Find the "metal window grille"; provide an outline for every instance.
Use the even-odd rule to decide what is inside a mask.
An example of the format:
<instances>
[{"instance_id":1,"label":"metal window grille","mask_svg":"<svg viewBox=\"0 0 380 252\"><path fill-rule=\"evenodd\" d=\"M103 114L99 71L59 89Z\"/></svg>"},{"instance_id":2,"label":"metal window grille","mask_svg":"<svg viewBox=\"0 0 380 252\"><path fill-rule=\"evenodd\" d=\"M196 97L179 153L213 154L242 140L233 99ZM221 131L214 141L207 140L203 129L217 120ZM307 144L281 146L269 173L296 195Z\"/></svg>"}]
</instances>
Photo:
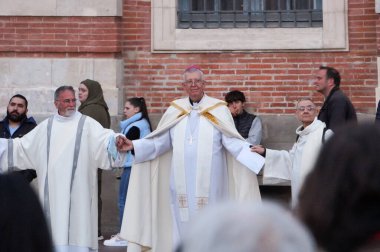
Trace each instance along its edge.
<instances>
[{"instance_id":1,"label":"metal window grille","mask_svg":"<svg viewBox=\"0 0 380 252\"><path fill-rule=\"evenodd\" d=\"M232 28L292 28L315 27L322 27L323 22L322 9L322 0L178 0L177 6L177 27L181 29L186 29L190 28L199 29Z\"/></svg>"}]
</instances>

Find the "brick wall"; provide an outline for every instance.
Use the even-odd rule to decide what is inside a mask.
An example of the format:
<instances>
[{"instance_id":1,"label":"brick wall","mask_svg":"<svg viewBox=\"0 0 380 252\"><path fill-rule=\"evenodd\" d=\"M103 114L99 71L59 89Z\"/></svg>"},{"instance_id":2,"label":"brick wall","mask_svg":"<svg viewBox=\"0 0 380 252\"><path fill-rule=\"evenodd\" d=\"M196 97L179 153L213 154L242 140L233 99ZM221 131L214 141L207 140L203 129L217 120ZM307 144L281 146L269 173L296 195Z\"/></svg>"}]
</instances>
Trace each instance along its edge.
<instances>
[{"instance_id":1,"label":"brick wall","mask_svg":"<svg viewBox=\"0 0 380 252\"><path fill-rule=\"evenodd\" d=\"M348 24L349 52L315 52L311 51L285 52L277 51L273 52L171 53L151 53L151 0L123 0L123 17L96 17L0 16L0 57L78 58L124 58L124 78L125 96L145 96L151 113L161 114L172 100L183 95L180 85L182 70L193 63L203 68L208 82L207 93L222 100L225 93L233 89L239 89L246 93L248 100L248 109L264 114L293 114L294 101L301 96L311 96L321 104L322 95L316 93L312 84L313 74L321 63L336 67L342 74L342 89L349 95L358 111L362 113L374 113L375 105L375 89L378 85L377 74L377 59L380 42L380 22L379 15L375 13L375 0L348 0Z\"/></svg>"},{"instance_id":2,"label":"brick wall","mask_svg":"<svg viewBox=\"0 0 380 252\"><path fill-rule=\"evenodd\" d=\"M101 57L106 57L115 56L121 53L120 40L120 17L39 17L17 16L2 16L0 19L0 56L29 57L55 57L62 53L61 57L92 57L96 56Z\"/></svg>"},{"instance_id":3,"label":"brick wall","mask_svg":"<svg viewBox=\"0 0 380 252\"><path fill-rule=\"evenodd\" d=\"M0 113L4 113L10 96L20 93L26 96L29 101L29 115L45 117L56 111L52 101L54 90L61 85L70 85L77 87L81 81L88 78L97 80L102 84L105 97L109 107L111 115L118 115L122 106L121 98L118 94L122 87L122 66L121 30L121 17L114 16L110 17L94 16L72 16L68 17L54 16L0 16Z\"/></svg>"},{"instance_id":4,"label":"brick wall","mask_svg":"<svg viewBox=\"0 0 380 252\"><path fill-rule=\"evenodd\" d=\"M263 114L289 114L294 112L294 101L300 96L311 96L321 104L323 95L315 93L312 84L313 74L320 64L325 64L335 67L342 73L342 89L348 94L357 110L362 113L374 113L375 105L375 89L377 85L377 61L378 49L376 24L379 16L375 13L375 1L348 0L348 23L349 51L345 52L253 52L232 53L228 52L216 53L151 53L151 1L145 1L125 0L122 22L122 33L126 92L126 96L144 96L147 100L152 113L162 113L170 101L183 95L180 88L181 76L183 69L192 64L198 64L204 71L208 82L207 93L222 100L225 93L233 89L238 89L244 91L248 97L248 108Z\"/></svg>"}]
</instances>

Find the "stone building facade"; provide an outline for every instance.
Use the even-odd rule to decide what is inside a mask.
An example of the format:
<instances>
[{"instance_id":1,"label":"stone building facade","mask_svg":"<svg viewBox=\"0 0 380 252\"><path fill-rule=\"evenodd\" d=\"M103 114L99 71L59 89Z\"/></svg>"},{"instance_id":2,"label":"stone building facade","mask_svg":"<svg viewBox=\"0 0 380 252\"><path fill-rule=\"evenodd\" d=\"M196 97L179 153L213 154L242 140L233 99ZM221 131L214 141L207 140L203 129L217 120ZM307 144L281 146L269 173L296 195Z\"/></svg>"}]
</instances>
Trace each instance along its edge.
<instances>
[{"instance_id":1,"label":"stone building facade","mask_svg":"<svg viewBox=\"0 0 380 252\"><path fill-rule=\"evenodd\" d=\"M179 29L176 22L179 0L115 0L101 1L87 0L79 1L37 0L32 2L19 0L1 0L0 8L0 111L4 111L9 97L15 93L20 92L30 99L30 113L42 118L54 111L52 94L55 88L63 84L77 86L81 80L88 78L96 79L102 84L112 116L121 115L125 97L145 96L152 117L159 118L171 100L183 95L179 85L183 69L192 64L198 65L205 71L208 84L207 93L222 100L225 93L233 89L243 90L248 98L247 109L271 119L292 117L295 100L302 96L311 96L320 104L324 98L316 93L312 84L313 74L319 65L329 65L337 68L342 74L342 88L349 96L358 112L370 117L374 114L376 102L380 97L378 74L378 62L380 38L379 0L348 0L322 1L323 25L319 27L305 28L234 28L212 29Z\"/></svg>"}]
</instances>

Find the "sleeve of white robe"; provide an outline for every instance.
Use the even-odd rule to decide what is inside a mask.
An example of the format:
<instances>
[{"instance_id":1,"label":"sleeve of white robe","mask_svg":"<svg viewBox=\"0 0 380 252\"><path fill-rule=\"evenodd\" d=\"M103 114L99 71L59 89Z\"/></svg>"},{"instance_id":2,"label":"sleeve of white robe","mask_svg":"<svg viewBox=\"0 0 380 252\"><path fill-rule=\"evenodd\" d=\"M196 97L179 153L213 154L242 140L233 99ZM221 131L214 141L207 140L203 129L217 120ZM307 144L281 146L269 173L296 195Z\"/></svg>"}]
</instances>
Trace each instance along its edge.
<instances>
[{"instance_id":1,"label":"sleeve of white robe","mask_svg":"<svg viewBox=\"0 0 380 252\"><path fill-rule=\"evenodd\" d=\"M47 150L47 120L45 120L22 138L17 138L13 139L13 165L19 169L40 169L42 164L47 162L46 158ZM105 129L97 122L91 118L87 118L83 130L81 141L81 152L88 152L88 155L92 157L91 162L95 168L97 167L103 169L110 169L113 160L109 154L107 148L111 137L116 137L116 134L111 130ZM53 140L54 139L62 136L55 133L56 128L53 128L51 146L55 146ZM71 160L74 150L74 146L71 146L73 152L66 155ZM65 152L64 150L57 150L56 153ZM54 124L53 122L53 127L58 127ZM75 139L75 134L73 137L73 142ZM76 133L76 130L70 133Z\"/></svg>"},{"instance_id":2,"label":"sleeve of white robe","mask_svg":"<svg viewBox=\"0 0 380 252\"><path fill-rule=\"evenodd\" d=\"M239 155L243 148L249 148L249 143L240 139L233 137L231 137L225 136L223 133L222 138L222 143L226 150L231 153L234 158L236 159L238 155Z\"/></svg>"},{"instance_id":3,"label":"sleeve of white robe","mask_svg":"<svg viewBox=\"0 0 380 252\"><path fill-rule=\"evenodd\" d=\"M9 148L10 144L8 147L6 157L6 166L10 165L13 161L13 167L23 170L24 169L33 169L37 170L39 166L38 165L41 159L46 159L46 149L47 137L46 128L47 123L41 123L35 127L32 131L25 135L21 138L9 139L11 142L12 149Z\"/></svg>"},{"instance_id":4,"label":"sleeve of white robe","mask_svg":"<svg viewBox=\"0 0 380 252\"><path fill-rule=\"evenodd\" d=\"M111 166L114 167L123 167L124 164L127 157L127 152L120 152L117 150L116 143L116 139L119 135L123 135L119 133L116 133L116 134L110 137L107 149L108 153L111 157Z\"/></svg>"},{"instance_id":5,"label":"sleeve of white robe","mask_svg":"<svg viewBox=\"0 0 380 252\"><path fill-rule=\"evenodd\" d=\"M169 151L172 146L171 141L170 131L169 130L157 136L152 138L146 138L132 141L133 143L135 155L134 157L134 161L135 163L139 163L147 161L152 160L168 151Z\"/></svg>"},{"instance_id":6,"label":"sleeve of white robe","mask_svg":"<svg viewBox=\"0 0 380 252\"><path fill-rule=\"evenodd\" d=\"M99 123L89 117L90 121L85 127L83 133L88 135L86 135L90 149L93 153L92 154L94 158L98 168L103 169L110 169L113 167L119 166L124 163L124 160L126 156L126 153L121 153L117 152L115 157L115 153L111 154L110 146L113 145L115 147L116 137L122 134L116 133L112 130L103 128ZM83 135L82 138L83 141Z\"/></svg>"},{"instance_id":7,"label":"sleeve of white robe","mask_svg":"<svg viewBox=\"0 0 380 252\"><path fill-rule=\"evenodd\" d=\"M266 149L265 165L264 166L263 176L266 177L285 179L289 180L291 179L292 169L292 161L293 161L295 145L293 145L293 147L290 151Z\"/></svg>"},{"instance_id":8,"label":"sleeve of white robe","mask_svg":"<svg viewBox=\"0 0 380 252\"><path fill-rule=\"evenodd\" d=\"M249 143L238 138L232 137L228 137L224 135L222 137L222 143L223 145L232 156L243 165L247 167L248 169L256 174L258 174L258 173L262 167L264 162L263 158L256 153L251 152L250 150Z\"/></svg>"}]
</instances>

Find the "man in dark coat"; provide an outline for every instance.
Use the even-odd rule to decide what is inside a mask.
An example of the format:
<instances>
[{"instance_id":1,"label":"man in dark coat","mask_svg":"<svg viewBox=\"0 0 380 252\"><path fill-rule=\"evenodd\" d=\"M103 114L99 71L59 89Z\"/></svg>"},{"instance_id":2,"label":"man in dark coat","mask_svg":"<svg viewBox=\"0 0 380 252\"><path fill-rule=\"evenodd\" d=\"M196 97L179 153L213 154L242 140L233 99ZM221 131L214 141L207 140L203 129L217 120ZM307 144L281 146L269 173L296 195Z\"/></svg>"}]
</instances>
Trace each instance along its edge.
<instances>
[{"instance_id":1,"label":"man in dark coat","mask_svg":"<svg viewBox=\"0 0 380 252\"><path fill-rule=\"evenodd\" d=\"M225 97L225 101L227 102L229 109L233 117L235 126L241 136L253 145L258 145L261 143L262 135L262 126L261 119L257 116L251 113L248 113L244 108L246 100L244 93L238 90L234 90L227 93Z\"/></svg>"},{"instance_id":2,"label":"man in dark coat","mask_svg":"<svg viewBox=\"0 0 380 252\"><path fill-rule=\"evenodd\" d=\"M34 128L37 124L33 117L27 117L28 105L28 101L23 95L17 94L11 98L7 107L7 114L5 118L0 122L0 137L10 139L8 138L13 138L22 137ZM36 171L27 169L29 170L18 171L23 174L26 179L30 182L36 177Z\"/></svg>"},{"instance_id":3,"label":"man in dark coat","mask_svg":"<svg viewBox=\"0 0 380 252\"><path fill-rule=\"evenodd\" d=\"M335 131L341 126L348 122L357 122L357 118L355 109L348 97L340 90L340 84L341 78L339 72L335 69L331 67L325 66L320 66L315 78L314 84L317 91L324 95L325 101L322 107L319 112L318 119L326 123L327 128L331 129Z\"/></svg>"}]
</instances>

